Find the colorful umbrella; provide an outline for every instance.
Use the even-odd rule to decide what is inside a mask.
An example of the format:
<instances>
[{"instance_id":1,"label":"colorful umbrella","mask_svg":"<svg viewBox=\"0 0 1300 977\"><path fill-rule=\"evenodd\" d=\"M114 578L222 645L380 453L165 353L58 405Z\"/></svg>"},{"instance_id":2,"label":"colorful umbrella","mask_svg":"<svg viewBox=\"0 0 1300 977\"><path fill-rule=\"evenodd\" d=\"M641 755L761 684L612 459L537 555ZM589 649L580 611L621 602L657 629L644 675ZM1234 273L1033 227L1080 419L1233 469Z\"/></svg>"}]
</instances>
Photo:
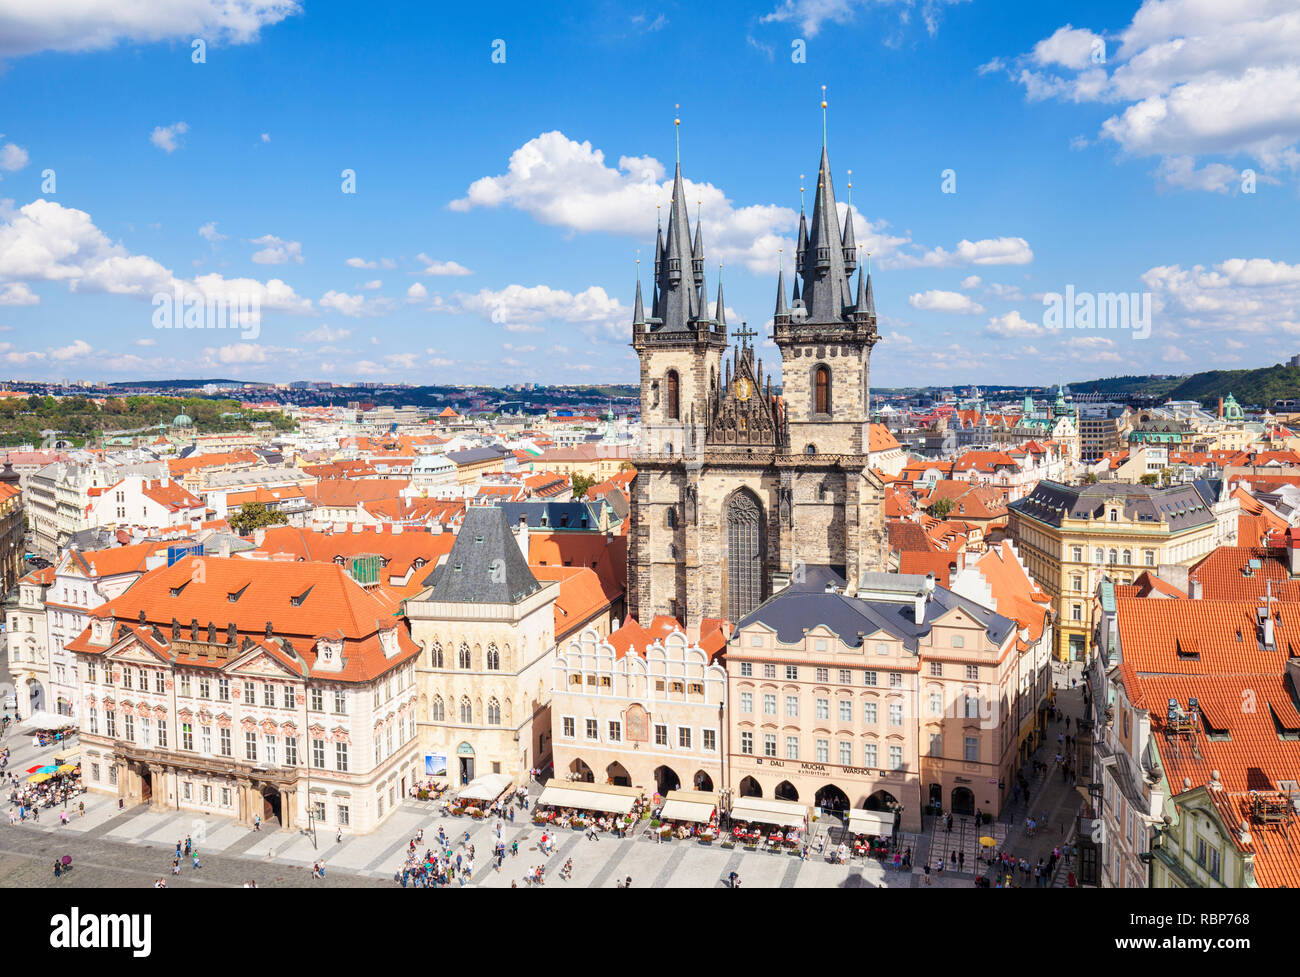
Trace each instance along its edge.
<instances>
[{"instance_id":1,"label":"colorful umbrella","mask_svg":"<svg viewBox=\"0 0 1300 977\"><path fill-rule=\"evenodd\" d=\"M26 772L29 774L33 774L39 772L43 769L44 765L38 765L31 768L28 768Z\"/></svg>"},{"instance_id":2,"label":"colorful umbrella","mask_svg":"<svg viewBox=\"0 0 1300 977\"><path fill-rule=\"evenodd\" d=\"M75 764L63 764L57 768L56 772L60 774L66 774L75 772L79 769L79 765Z\"/></svg>"},{"instance_id":3,"label":"colorful umbrella","mask_svg":"<svg viewBox=\"0 0 1300 977\"><path fill-rule=\"evenodd\" d=\"M39 773L29 777L27 783L41 783L50 780L52 775L45 773Z\"/></svg>"}]
</instances>

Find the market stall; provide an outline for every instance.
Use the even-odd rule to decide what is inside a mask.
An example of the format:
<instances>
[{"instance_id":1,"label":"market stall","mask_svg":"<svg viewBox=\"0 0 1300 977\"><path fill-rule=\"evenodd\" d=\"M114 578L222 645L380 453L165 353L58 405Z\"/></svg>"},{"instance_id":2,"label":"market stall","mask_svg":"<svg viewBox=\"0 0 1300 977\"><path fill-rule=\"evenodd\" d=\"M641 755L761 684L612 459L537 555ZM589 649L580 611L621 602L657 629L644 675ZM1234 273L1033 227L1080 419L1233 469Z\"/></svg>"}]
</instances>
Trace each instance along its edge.
<instances>
[{"instance_id":1,"label":"market stall","mask_svg":"<svg viewBox=\"0 0 1300 977\"><path fill-rule=\"evenodd\" d=\"M480 816L494 805L513 785L513 780L508 774L487 774L477 778L460 789L457 794L457 813L464 813L473 816Z\"/></svg>"},{"instance_id":2,"label":"market stall","mask_svg":"<svg viewBox=\"0 0 1300 977\"><path fill-rule=\"evenodd\" d=\"M659 814L661 823L660 831L666 834L676 833L680 837L685 838L694 835L706 840L713 840L717 835L718 793L689 790L675 790L668 792Z\"/></svg>"},{"instance_id":3,"label":"market stall","mask_svg":"<svg viewBox=\"0 0 1300 977\"><path fill-rule=\"evenodd\" d=\"M553 823L558 826L593 827L603 831L612 828L625 828L634 822L644 796L641 788L612 785L600 785L579 781L552 781L546 785L538 798L534 820L539 823Z\"/></svg>"},{"instance_id":4,"label":"market stall","mask_svg":"<svg viewBox=\"0 0 1300 977\"><path fill-rule=\"evenodd\" d=\"M887 853L894 826L894 815L890 812L873 811L864 809L852 808L849 812L847 834L851 838L854 852L859 855L871 855L882 856Z\"/></svg>"},{"instance_id":5,"label":"market stall","mask_svg":"<svg viewBox=\"0 0 1300 977\"><path fill-rule=\"evenodd\" d=\"M735 800L730 813L733 837L744 844L757 845L766 841L775 845L795 846L801 843L801 834L807 828L808 808L800 803L751 797L745 797Z\"/></svg>"}]
</instances>

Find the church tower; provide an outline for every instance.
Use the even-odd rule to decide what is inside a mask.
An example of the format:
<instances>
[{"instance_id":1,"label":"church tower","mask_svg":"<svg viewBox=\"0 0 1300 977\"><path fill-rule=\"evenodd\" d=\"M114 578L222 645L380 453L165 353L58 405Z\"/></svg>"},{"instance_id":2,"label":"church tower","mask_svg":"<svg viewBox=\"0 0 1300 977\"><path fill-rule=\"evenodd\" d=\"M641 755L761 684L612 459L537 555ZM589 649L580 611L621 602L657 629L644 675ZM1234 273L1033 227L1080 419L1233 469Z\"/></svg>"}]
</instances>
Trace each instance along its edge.
<instances>
[{"instance_id":1,"label":"church tower","mask_svg":"<svg viewBox=\"0 0 1300 977\"><path fill-rule=\"evenodd\" d=\"M633 343L641 362L642 433L632 459L638 473L633 482L628 591L629 612L646 624L656 614L670 614L691 629L707 616L738 622L784 585L805 581L808 571L824 568L844 578L852 591L862 571L884 569L883 483L869 468L869 356L878 336L869 270L858 271L856 294L851 279L858 263L850 212L841 231L824 137L811 227L801 213L793 297L787 306L783 268L779 273L772 337L781 352L783 389L779 396L749 340L757 334L742 323L729 356L721 283L712 316L704 280L702 232L698 226L692 243L680 167L675 174L667 233L657 238L652 314L646 316L639 280L634 304Z\"/></svg>"}]
</instances>

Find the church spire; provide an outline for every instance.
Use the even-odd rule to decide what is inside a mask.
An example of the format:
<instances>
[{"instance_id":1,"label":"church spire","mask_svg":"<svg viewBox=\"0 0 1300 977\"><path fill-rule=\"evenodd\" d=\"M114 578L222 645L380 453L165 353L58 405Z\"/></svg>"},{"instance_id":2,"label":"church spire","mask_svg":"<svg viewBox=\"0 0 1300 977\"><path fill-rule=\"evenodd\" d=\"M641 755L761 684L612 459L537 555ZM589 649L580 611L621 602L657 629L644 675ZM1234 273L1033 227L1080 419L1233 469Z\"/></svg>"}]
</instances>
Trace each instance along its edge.
<instances>
[{"instance_id":1,"label":"church spire","mask_svg":"<svg viewBox=\"0 0 1300 977\"><path fill-rule=\"evenodd\" d=\"M719 274L717 298L714 319L718 326L725 331L725 309L721 276L722 266L719 264Z\"/></svg>"},{"instance_id":2,"label":"church spire","mask_svg":"<svg viewBox=\"0 0 1300 977\"><path fill-rule=\"evenodd\" d=\"M848 187L848 203L842 238L842 251L846 274L851 275L856 268L857 260L852 203L852 185L851 176L852 172L850 169Z\"/></svg>"},{"instance_id":3,"label":"church spire","mask_svg":"<svg viewBox=\"0 0 1300 977\"><path fill-rule=\"evenodd\" d=\"M645 325L645 319L642 295L641 282L638 274L635 297L633 323L634 326ZM638 262L638 272L639 270L639 260Z\"/></svg>"},{"instance_id":4,"label":"church spire","mask_svg":"<svg viewBox=\"0 0 1300 977\"><path fill-rule=\"evenodd\" d=\"M800 269L803 281L803 301L808 311L807 322L812 323L841 323L852 302L850 286L845 266L843 238L839 223L828 154L824 144L819 164L818 181L808 240Z\"/></svg>"},{"instance_id":5,"label":"church spire","mask_svg":"<svg viewBox=\"0 0 1300 977\"><path fill-rule=\"evenodd\" d=\"M675 172L665 246L659 277L661 331L685 331L698 311L694 275L686 275L693 255L683 178L679 164Z\"/></svg>"},{"instance_id":6,"label":"church spire","mask_svg":"<svg viewBox=\"0 0 1300 977\"><path fill-rule=\"evenodd\" d=\"M779 318L785 316L788 320L789 314L789 310L786 304L784 287L783 268L783 259L782 257L778 278L776 306L774 316Z\"/></svg>"}]
</instances>

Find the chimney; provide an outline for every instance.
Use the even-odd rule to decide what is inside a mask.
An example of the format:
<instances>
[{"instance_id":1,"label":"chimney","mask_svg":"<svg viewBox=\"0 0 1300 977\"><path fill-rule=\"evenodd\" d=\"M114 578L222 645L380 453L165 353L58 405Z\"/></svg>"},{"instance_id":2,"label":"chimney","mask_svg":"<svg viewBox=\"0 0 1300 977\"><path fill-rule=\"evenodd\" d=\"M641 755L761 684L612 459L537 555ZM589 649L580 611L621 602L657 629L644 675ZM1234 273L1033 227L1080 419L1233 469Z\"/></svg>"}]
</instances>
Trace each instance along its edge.
<instances>
[{"instance_id":1,"label":"chimney","mask_svg":"<svg viewBox=\"0 0 1300 977\"><path fill-rule=\"evenodd\" d=\"M1217 415L1220 420L1224 417L1224 401L1222 395L1218 399L1218 404Z\"/></svg>"},{"instance_id":2,"label":"chimney","mask_svg":"<svg viewBox=\"0 0 1300 977\"><path fill-rule=\"evenodd\" d=\"M1203 598L1203 583L1199 580L1191 580L1189 584L1189 598L1198 600Z\"/></svg>"},{"instance_id":3,"label":"chimney","mask_svg":"<svg viewBox=\"0 0 1300 977\"><path fill-rule=\"evenodd\" d=\"M164 473L160 479L160 487L165 489L169 487L170 482L168 474Z\"/></svg>"},{"instance_id":4,"label":"chimney","mask_svg":"<svg viewBox=\"0 0 1300 977\"><path fill-rule=\"evenodd\" d=\"M260 548L263 544L265 539L266 531L264 527L260 527L254 530L253 539L256 546Z\"/></svg>"},{"instance_id":5,"label":"chimney","mask_svg":"<svg viewBox=\"0 0 1300 977\"><path fill-rule=\"evenodd\" d=\"M1300 534L1295 527L1290 527L1286 530L1284 539L1286 551L1288 572L1293 577L1300 576Z\"/></svg>"},{"instance_id":6,"label":"chimney","mask_svg":"<svg viewBox=\"0 0 1300 977\"><path fill-rule=\"evenodd\" d=\"M914 623L919 626L923 624L925 619L925 607L927 599L927 594L923 592L917 594L914 599Z\"/></svg>"}]
</instances>

